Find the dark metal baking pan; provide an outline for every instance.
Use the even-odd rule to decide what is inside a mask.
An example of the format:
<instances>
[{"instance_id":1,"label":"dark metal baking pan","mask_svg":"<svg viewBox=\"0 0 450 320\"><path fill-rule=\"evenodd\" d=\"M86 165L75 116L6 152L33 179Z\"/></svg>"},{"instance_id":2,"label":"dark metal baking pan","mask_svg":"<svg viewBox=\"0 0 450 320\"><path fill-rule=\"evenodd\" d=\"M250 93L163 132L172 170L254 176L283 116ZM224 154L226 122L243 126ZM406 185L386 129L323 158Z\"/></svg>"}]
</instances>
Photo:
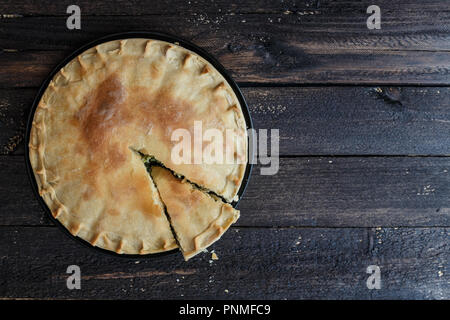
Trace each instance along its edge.
<instances>
[{"instance_id":1,"label":"dark metal baking pan","mask_svg":"<svg viewBox=\"0 0 450 320\"><path fill-rule=\"evenodd\" d=\"M139 255L140 254L121 254L94 246L79 237L72 235L58 220L54 218L50 210L39 193L38 188L31 165L29 157L29 142L31 129L35 111L42 96L52 79L59 71L62 68L73 59L85 51L102 43L122 39L137 38L154 39L176 44L189 50L196 53L214 66L226 80L233 90L239 100L246 123L248 129L253 128L251 117L249 111L248 106L241 91L238 86L225 69L216 59L204 50L188 41L175 36L157 32L127 32L114 34L97 39L79 48L57 65L53 71L48 76L41 86L33 103L28 119L25 138L25 158L28 175L34 192L44 210L52 221L66 234L71 238L89 248L98 252L112 256L129 258L133 259L152 258L160 257L177 252L178 248L169 251L160 253ZM248 161L243 180L238 193L239 200L231 203L235 207L243 195L248 183L252 169L251 156L251 149L249 146L248 151Z\"/></svg>"}]
</instances>

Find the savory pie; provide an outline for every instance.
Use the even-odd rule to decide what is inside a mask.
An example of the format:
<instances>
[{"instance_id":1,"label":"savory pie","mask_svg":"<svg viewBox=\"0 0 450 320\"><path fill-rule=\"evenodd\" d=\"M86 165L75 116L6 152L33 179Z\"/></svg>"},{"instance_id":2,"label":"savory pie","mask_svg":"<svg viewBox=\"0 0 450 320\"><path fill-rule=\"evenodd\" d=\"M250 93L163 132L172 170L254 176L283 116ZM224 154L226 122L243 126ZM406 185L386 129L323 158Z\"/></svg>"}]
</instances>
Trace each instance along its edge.
<instances>
[{"instance_id":1,"label":"savory pie","mask_svg":"<svg viewBox=\"0 0 450 320\"><path fill-rule=\"evenodd\" d=\"M242 182L247 161L247 136L246 125L239 101L229 84L211 64L195 53L175 44L157 40L136 38L106 42L83 52L60 70L50 82L36 109L30 134L29 155L40 194L53 214L69 231L96 246L119 253L134 254L155 253L174 249L180 245L186 260L219 238L228 227L235 222L239 214L229 203L235 200ZM199 122L203 131L213 129L223 134L223 151L231 153L234 161L217 163L190 161L183 163L173 160L173 148L179 143L173 139L173 133L179 128L195 137ZM149 174L145 163L149 158L165 168L154 168L154 178ZM175 239L167 214L171 221L179 242ZM203 143L200 152L209 144ZM190 159L195 157L195 147Z\"/></svg>"},{"instance_id":2,"label":"savory pie","mask_svg":"<svg viewBox=\"0 0 450 320\"><path fill-rule=\"evenodd\" d=\"M222 202L221 200L200 190L190 183L174 176L170 171L164 168L155 166L151 168L151 175L156 185L162 200L166 207L170 222L174 229L181 250L186 260L197 254L214 242L239 218L239 211L233 208L230 204Z\"/></svg>"}]
</instances>

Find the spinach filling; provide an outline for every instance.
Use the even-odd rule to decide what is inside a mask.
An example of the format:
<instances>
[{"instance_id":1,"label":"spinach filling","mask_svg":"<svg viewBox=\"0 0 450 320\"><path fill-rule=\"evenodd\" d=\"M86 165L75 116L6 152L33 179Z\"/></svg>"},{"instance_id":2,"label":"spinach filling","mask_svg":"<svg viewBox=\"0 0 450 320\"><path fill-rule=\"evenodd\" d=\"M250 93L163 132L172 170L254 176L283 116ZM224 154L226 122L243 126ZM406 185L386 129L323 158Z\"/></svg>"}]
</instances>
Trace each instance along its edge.
<instances>
[{"instance_id":1,"label":"spinach filling","mask_svg":"<svg viewBox=\"0 0 450 320\"><path fill-rule=\"evenodd\" d=\"M196 189L202 192L207 194L211 197L216 201L221 201L224 203L228 203L225 198L219 195L213 191L202 186L196 183L191 181L184 176L178 173L167 167L160 161L153 156L145 154L139 151L136 151L141 157L150 175L151 175L151 168L154 166L158 166L163 168L167 170L173 174L177 179L183 180L189 183Z\"/></svg>"}]
</instances>

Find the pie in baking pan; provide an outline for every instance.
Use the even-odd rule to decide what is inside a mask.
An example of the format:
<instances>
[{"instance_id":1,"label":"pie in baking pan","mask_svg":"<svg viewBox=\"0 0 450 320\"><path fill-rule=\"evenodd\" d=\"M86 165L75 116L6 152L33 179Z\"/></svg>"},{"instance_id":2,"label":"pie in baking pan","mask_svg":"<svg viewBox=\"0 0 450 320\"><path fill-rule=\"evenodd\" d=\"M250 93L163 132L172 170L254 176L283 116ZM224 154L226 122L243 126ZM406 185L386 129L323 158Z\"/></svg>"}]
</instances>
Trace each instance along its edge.
<instances>
[{"instance_id":1,"label":"pie in baking pan","mask_svg":"<svg viewBox=\"0 0 450 320\"><path fill-rule=\"evenodd\" d=\"M30 134L29 156L40 194L54 216L73 234L101 248L125 254L144 254L168 251L180 246L185 258L188 259L218 239L240 215L229 203L235 200L243 179L247 161L247 136L246 125L239 101L229 84L213 66L199 55L178 45L158 40L133 38L107 42L87 50L63 67L53 78L44 93L36 109ZM222 140L225 152L232 141L232 154L235 161L216 163L192 161L185 163L173 160L172 151L177 142L172 139L173 132L179 128L195 135L195 123L201 123L202 130L214 129L230 137ZM160 167L148 165L158 163ZM150 158L155 161L145 163Z\"/></svg>"}]
</instances>

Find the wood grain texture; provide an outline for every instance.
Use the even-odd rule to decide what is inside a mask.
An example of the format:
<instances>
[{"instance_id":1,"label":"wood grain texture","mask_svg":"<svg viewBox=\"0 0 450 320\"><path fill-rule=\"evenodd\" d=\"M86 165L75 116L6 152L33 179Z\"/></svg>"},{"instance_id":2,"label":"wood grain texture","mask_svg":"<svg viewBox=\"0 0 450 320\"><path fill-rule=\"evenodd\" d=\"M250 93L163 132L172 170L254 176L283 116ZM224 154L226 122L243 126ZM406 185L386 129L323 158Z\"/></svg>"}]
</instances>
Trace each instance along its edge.
<instances>
[{"instance_id":1,"label":"wood grain texture","mask_svg":"<svg viewBox=\"0 0 450 320\"><path fill-rule=\"evenodd\" d=\"M280 154L287 155L450 155L450 111L449 107L450 88L348 87L309 87L307 88L279 88L275 89L261 88L243 90L248 101L255 128L280 129Z\"/></svg>"},{"instance_id":2,"label":"wood grain texture","mask_svg":"<svg viewBox=\"0 0 450 320\"><path fill-rule=\"evenodd\" d=\"M317 9L316 1L287 1L279 2L267 0L252 1L202 0L187 1L183 0L161 1L154 1L150 2L118 0L114 1L97 1L81 0L76 3L81 9L83 15L129 15L133 16L146 15L157 15L178 14L195 13L199 12L206 13L281 13L289 9L295 9L312 10ZM12 3L0 3L0 12L14 14L24 16L50 16L66 15L67 6L72 3L65 1L59 1L57 2L45 0L19 0Z\"/></svg>"},{"instance_id":3,"label":"wood grain texture","mask_svg":"<svg viewBox=\"0 0 450 320\"><path fill-rule=\"evenodd\" d=\"M239 205L241 216L236 225L241 226L263 227L274 226L344 227L348 226L363 227L390 226L450 226L450 158L420 158L404 157L382 158L335 157L311 158L310 157L281 159L279 173L274 176L260 176L260 166L255 168L246 192ZM4 157L0 158L0 174L3 178L0 188L0 225L53 225L41 208L30 187L22 157Z\"/></svg>"},{"instance_id":4,"label":"wood grain texture","mask_svg":"<svg viewBox=\"0 0 450 320\"><path fill-rule=\"evenodd\" d=\"M280 129L280 155L299 155L450 155L450 111L448 104L450 97L450 88L444 87L337 87L242 88L247 100L255 128L260 129ZM0 154L24 154L23 141L26 119L35 96L38 90L33 88L0 89Z\"/></svg>"},{"instance_id":5,"label":"wood grain texture","mask_svg":"<svg viewBox=\"0 0 450 320\"><path fill-rule=\"evenodd\" d=\"M203 13L232 13L236 14L249 13L281 13L285 12L310 14L316 10L331 10L344 12L356 9L366 8L370 5L370 1L366 1L294 0L273 1L269 0L259 0L255 1L249 0L198 0L188 1L184 0L156 1L151 2L119 0L99 1L80 0L76 3L82 10L82 15L129 15L133 16L146 15L155 15ZM66 8L72 2L68 1L34 0L17 0L11 3L4 2L0 4L0 13L5 14L14 14L24 16L50 16L66 15ZM408 5L408 11L417 12L425 11L427 15L437 12L437 9L446 4L444 0L429 0L420 4L416 1L406 0L392 2L384 0L376 2L383 6L388 4L390 10L397 9L404 9L400 5Z\"/></svg>"},{"instance_id":6,"label":"wood grain texture","mask_svg":"<svg viewBox=\"0 0 450 320\"><path fill-rule=\"evenodd\" d=\"M450 70L450 53L444 52L434 52L414 51L408 52L394 51L381 51L375 54L372 49L351 51L344 49L329 50L323 53L314 54L305 53L303 57L301 52L293 52L287 55L278 49L278 44L270 45L268 49L262 46L256 48L257 52L229 53L230 47L225 41L219 44L224 50L223 55L204 46L202 48L213 54L224 66L235 81L244 86L255 85L299 85L310 84L314 85L331 84L384 85L425 85L448 86ZM56 66L67 56L78 47L74 47L69 51L14 51L17 49L9 49L0 55L0 88L19 87L30 87L39 86ZM266 50L279 52L275 56ZM286 59L285 63L278 59ZM95 36L89 40L96 40ZM283 45L284 49L289 46Z\"/></svg>"},{"instance_id":7,"label":"wood grain texture","mask_svg":"<svg viewBox=\"0 0 450 320\"><path fill-rule=\"evenodd\" d=\"M2 48L36 50L57 50L72 49L74 45L81 45L83 41L89 41L93 37L115 32L124 32L129 28L142 31L149 30L170 32L208 45L220 50L219 41L229 41L231 52L237 52L245 41L269 45L269 40L289 41L305 49L355 49L448 51L450 47L448 40L449 12L441 7L446 0L441 0L441 6L431 1L413 3L406 1L383 1L388 3L378 3L383 10L382 28L378 30L369 30L366 25L366 20L369 16L365 11L371 2L351 1L334 1L332 5L325 5L302 12L298 11L251 14L236 14L223 12L209 13L203 10L198 12L172 13L159 14L147 16L110 16L89 15L89 11L85 10L81 17L82 23L81 30L67 30L65 21L69 15L36 17L15 17L1 20ZM169 1L164 4L176 9ZM283 3L272 2L278 6ZM60 5L61 1L52 3ZM153 6L155 2L146 4Z\"/></svg>"},{"instance_id":8,"label":"wood grain texture","mask_svg":"<svg viewBox=\"0 0 450 320\"><path fill-rule=\"evenodd\" d=\"M281 159L279 173L274 176L261 176L258 167L252 176L247 190L239 206L241 213L239 224L255 226L414 226L450 226L450 201L447 197L450 193L450 158L382 158L365 158L353 157L335 158L331 157L319 158L306 158Z\"/></svg>"},{"instance_id":9,"label":"wood grain texture","mask_svg":"<svg viewBox=\"0 0 450 320\"><path fill-rule=\"evenodd\" d=\"M36 86L63 57L83 44L102 36L117 32L147 30L168 32L185 38L199 45L218 58L240 83L281 84L292 83L413 84L431 84L448 85L450 59L449 12L441 9L442 2L436 1L419 5L408 2L384 3L382 30L368 30L366 26L366 3L351 1L346 3L324 2L314 9L282 10L278 9L271 13L250 13L234 14L223 12L212 13L189 11L181 15L168 10L165 15L115 16L89 16L90 9L86 9L82 19L82 31L71 31L66 28L66 16L54 17L20 17L1 20L0 38L2 42L3 53L0 57L0 86ZM94 8L91 14L97 14Z\"/></svg>"},{"instance_id":10,"label":"wood grain texture","mask_svg":"<svg viewBox=\"0 0 450 320\"><path fill-rule=\"evenodd\" d=\"M1 227L0 235L0 274L0 297L52 298L141 299L240 299L324 299L328 298L349 299L450 299L448 228L418 229L401 228L397 229L386 228L374 229L346 228L282 229L232 228L213 248L220 259L210 263L211 253L202 254L185 264L179 253L155 259L144 259L134 260L103 255L92 251L69 239L56 228ZM382 289L369 291L366 286L366 268L370 265L378 265L381 269ZM68 290L66 286L66 268L73 263L81 267L81 290Z\"/></svg>"},{"instance_id":11,"label":"wood grain texture","mask_svg":"<svg viewBox=\"0 0 450 320\"><path fill-rule=\"evenodd\" d=\"M0 154L13 154L15 153L24 154L24 139L26 128L26 124L34 98L37 93L38 89L2 90L0 88Z\"/></svg>"}]
</instances>

